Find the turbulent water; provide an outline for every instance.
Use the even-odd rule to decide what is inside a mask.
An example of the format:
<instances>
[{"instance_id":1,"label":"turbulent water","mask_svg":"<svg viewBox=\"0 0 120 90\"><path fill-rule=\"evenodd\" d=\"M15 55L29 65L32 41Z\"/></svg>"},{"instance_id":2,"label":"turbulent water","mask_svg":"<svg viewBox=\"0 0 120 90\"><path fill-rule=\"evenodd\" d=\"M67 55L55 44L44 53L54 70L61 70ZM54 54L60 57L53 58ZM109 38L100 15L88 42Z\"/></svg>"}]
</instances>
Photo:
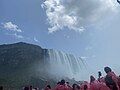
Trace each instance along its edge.
<instances>
[{"instance_id":1,"label":"turbulent water","mask_svg":"<svg viewBox=\"0 0 120 90\"><path fill-rule=\"evenodd\" d=\"M63 52L50 49L51 50L47 50L47 55L49 56L45 59L47 59L47 62L49 65L48 64L49 68L49 73L55 77L60 77L58 78L67 77L72 79L73 78L76 80L82 80L84 78L84 74L85 75L87 70L85 61L81 58L77 58L74 56L70 54L67 54Z\"/></svg>"}]
</instances>

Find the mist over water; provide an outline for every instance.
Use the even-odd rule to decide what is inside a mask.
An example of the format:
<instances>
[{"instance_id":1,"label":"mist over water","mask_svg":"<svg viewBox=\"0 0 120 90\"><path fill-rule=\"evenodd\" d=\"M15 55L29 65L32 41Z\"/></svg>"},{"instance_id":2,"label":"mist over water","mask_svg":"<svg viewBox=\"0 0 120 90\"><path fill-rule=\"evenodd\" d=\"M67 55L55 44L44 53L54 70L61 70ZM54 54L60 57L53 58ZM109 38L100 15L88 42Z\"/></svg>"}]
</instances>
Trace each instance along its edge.
<instances>
[{"instance_id":1,"label":"mist over water","mask_svg":"<svg viewBox=\"0 0 120 90\"><path fill-rule=\"evenodd\" d=\"M88 73L87 70L86 65L87 65L85 61L80 58L80 57L78 58L70 54L67 54L63 52L50 49L47 51L48 57L49 58L45 58L48 60L46 60L48 64L48 70L50 74L51 75L56 78L58 79L65 78L65 77L68 78L78 80L85 80L86 78L86 74Z\"/></svg>"}]
</instances>

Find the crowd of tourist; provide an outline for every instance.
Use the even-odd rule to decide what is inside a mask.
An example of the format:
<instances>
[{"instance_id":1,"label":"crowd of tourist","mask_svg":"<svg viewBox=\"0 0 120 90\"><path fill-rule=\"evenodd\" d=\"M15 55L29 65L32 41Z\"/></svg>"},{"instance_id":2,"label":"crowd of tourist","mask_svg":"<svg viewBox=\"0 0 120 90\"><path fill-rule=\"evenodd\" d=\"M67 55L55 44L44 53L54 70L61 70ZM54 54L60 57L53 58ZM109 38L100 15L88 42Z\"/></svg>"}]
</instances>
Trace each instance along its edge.
<instances>
[{"instance_id":1,"label":"crowd of tourist","mask_svg":"<svg viewBox=\"0 0 120 90\"><path fill-rule=\"evenodd\" d=\"M75 83L72 85L68 82L63 79L59 82L53 87L50 86L50 83L47 83L44 88L44 89L41 90L120 90L120 76L118 76L112 71L110 67L105 67L104 70L106 72L106 76L102 76L102 73L100 72L98 72L98 76L97 80L94 76L91 75L90 77L90 81L89 82L85 81L82 83ZM33 86L27 86L22 89L24 90L40 90L42 89L36 88L31 87ZM2 86L0 86L0 90L4 90Z\"/></svg>"},{"instance_id":2,"label":"crowd of tourist","mask_svg":"<svg viewBox=\"0 0 120 90\"><path fill-rule=\"evenodd\" d=\"M96 80L94 76L90 76L90 82L85 81L82 83L78 84L74 83L73 85L70 85L70 83L65 81L64 79L57 83L55 87L52 87L48 84L47 83L44 89L45 90L120 90L120 76L118 76L112 71L110 67L105 67L104 70L106 72L106 76L103 77L101 72L98 72L99 78L98 76L98 80L97 78ZM24 90L40 90L37 88L32 88L32 86L28 87L25 87Z\"/></svg>"}]
</instances>

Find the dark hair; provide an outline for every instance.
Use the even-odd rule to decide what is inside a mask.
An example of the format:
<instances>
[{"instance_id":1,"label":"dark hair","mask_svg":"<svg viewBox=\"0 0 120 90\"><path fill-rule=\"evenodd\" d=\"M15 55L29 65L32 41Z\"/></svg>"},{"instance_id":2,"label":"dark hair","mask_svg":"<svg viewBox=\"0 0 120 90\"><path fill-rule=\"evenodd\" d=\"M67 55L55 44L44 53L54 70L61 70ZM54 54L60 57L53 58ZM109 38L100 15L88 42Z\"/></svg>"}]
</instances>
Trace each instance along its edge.
<instances>
[{"instance_id":1,"label":"dark hair","mask_svg":"<svg viewBox=\"0 0 120 90\"><path fill-rule=\"evenodd\" d=\"M69 82L65 82L68 84L69 84Z\"/></svg>"},{"instance_id":2,"label":"dark hair","mask_svg":"<svg viewBox=\"0 0 120 90\"><path fill-rule=\"evenodd\" d=\"M3 90L3 86L0 86L0 90Z\"/></svg>"},{"instance_id":3,"label":"dark hair","mask_svg":"<svg viewBox=\"0 0 120 90\"><path fill-rule=\"evenodd\" d=\"M63 78L60 83L62 85L64 85L65 84L65 80Z\"/></svg>"},{"instance_id":4,"label":"dark hair","mask_svg":"<svg viewBox=\"0 0 120 90\"><path fill-rule=\"evenodd\" d=\"M98 75L99 77L103 75L102 74L99 70Z\"/></svg>"},{"instance_id":5,"label":"dark hair","mask_svg":"<svg viewBox=\"0 0 120 90\"><path fill-rule=\"evenodd\" d=\"M24 87L24 90L29 90L29 87Z\"/></svg>"},{"instance_id":6,"label":"dark hair","mask_svg":"<svg viewBox=\"0 0 120 90\"><path fill-rule=\"evenodd\" d=\"M95 79L93 76L90 76L90 83L96 80Z\"/></svg>"},{"instance_id":7,"label":"dark hair","mask_svg":"<svg viewBox=\"0 0 120 90\"><path fill-rule=\"evenodd\" d=\"M60 81L56 83L58 84L57 85L61 83Z\"/></svg>"},{"instance_id":8,"label":"dark hair","mask_svg":"<svg viewBox=\"0 0 120 90\"><path fill-rule=\"evenodd\" d=\"M49 85L46 86L50 89L51 89L51 86Z\"/></svg>"},{"instance_id":9,"label":"dark hair","mask_svg":"<svg viewBox=\"0 0 120 90\"><path fill-rule=\"evenodd\" d=\"M105 67L104 70L106 73L111 72L112 71L110 67Z\"/></svg>"},{"instance_id":10,"label":"dark hair","mask_svg":"<svg viewBox=\"0 0 120 90\"><path fill-rule=\"evenodd\" d=\"M40 89L36 87L37 88L33 88L36 90Z\"/></svg>"},{"instance_id":11,"label":"dark hair","mask_svg":"<svg viewBox=\"0 0 120 90\"><path fill-rule=\"evenodd\" d=\"M76 84L74 84L72 85L73 89L74 90L75 90L75 86L77 86L77 89L80 89L80 86Z\"/></svg>"},{"instance_id":12,"label":"dark hair","mask_svg":"<svg viewBox=\"0 0 120 90\"><path fill-rule=\"evenodd\" d=\"M84 90L87 90L88 86L87 88L87 85L84 85Z\"/></svg>"},{"instance_id":13,"label":"dark hair","mask_svg":"<svg viewBox=\"0 0 120 90\"><path fill-rule=\"evenodd\" d=\"M33 86L30 86L30 90L32 90Z\"/></svg>"}]
</instances>

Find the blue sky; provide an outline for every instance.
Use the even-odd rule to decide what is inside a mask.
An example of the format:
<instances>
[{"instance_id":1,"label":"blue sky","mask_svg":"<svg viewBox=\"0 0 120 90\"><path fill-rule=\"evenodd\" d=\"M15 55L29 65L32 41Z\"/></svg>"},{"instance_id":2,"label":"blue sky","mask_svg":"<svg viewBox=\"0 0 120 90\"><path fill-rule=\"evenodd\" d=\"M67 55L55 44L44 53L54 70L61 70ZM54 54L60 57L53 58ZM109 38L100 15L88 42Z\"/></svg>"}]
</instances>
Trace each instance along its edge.
<instances>
[{"instance_id":1,"label":"blue sky","mask_svg":"<svg viewBox=\"0 0 120 90\"><path fill-rule=\"evenodd\" d=\"M82 0L78 1L70 0L63 1L65 0L0 0L0 44L17 42L21 41L35 44L39 45L44 48L50 48L66 52L67 53L71 53L77 56L87 57L86 58L87 62L91 68L91 73L96 74L98 70L103 70L103 67L107 65L112 67L116 72L120 74L120 63L119 59L120 53L120 39L119 41L120 35L119 36L120 30L120 12L119 14L120 9L120 5L114 0L103 1L101 0L95 1L97 0Z\"/></svg>"}]
</instances>

